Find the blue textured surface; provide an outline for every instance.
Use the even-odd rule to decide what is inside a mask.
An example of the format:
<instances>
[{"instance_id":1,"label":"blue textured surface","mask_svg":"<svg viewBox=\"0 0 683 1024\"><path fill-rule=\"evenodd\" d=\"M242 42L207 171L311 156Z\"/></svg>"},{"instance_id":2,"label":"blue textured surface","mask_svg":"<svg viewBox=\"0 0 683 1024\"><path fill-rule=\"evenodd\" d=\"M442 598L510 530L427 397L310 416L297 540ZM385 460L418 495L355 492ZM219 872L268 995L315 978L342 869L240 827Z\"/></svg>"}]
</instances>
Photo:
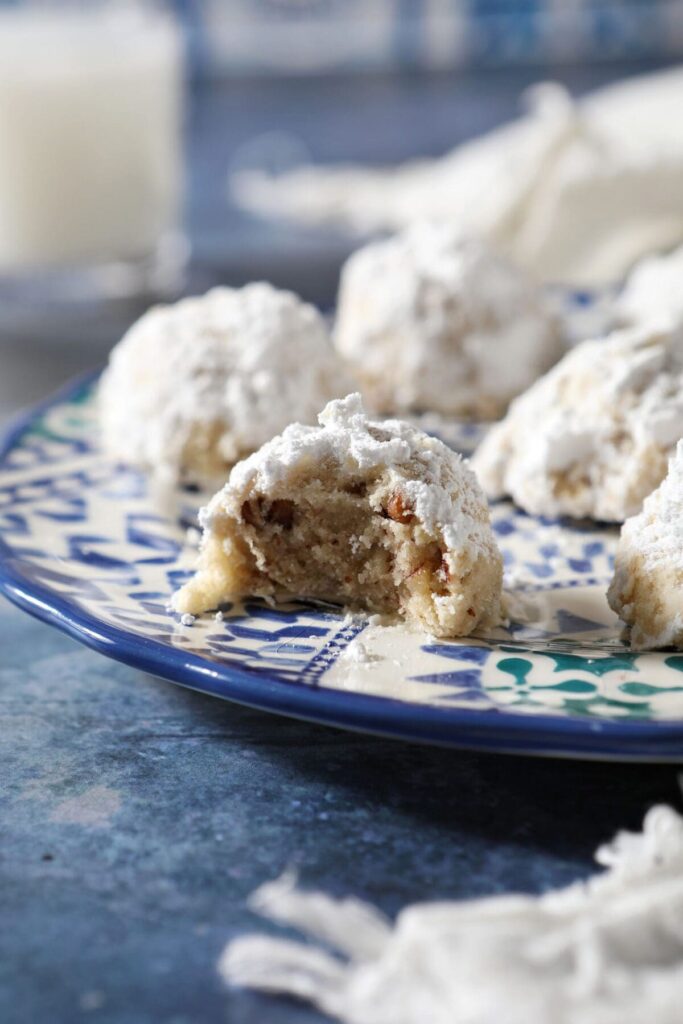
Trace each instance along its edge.
<instances>
[{"instance_id":1,"label":"blue textured surface","mask_svg":"<svg viewBox=\"0 0 683 1024\"><path fill-rule=\"evenodd\" d=\"M228 705L163 683L106 660L1 603L0 738L3 765L0 942L0 1017L4 1024L67 1024L84 1019L104 1024L193 1024L227 1020L234 1024L302 1024L323 1019L299 1005L221 989L214 961L228 938L261 925L244 908L250 889L295 864L305 885L366 897L393 914L408 901L519 890L537 891L586 875L594 847L619 827L636 827L651 802L677 800L676 772L673 768L546 762L444 751L349 735Z\"/></svg>"}]
</instances>

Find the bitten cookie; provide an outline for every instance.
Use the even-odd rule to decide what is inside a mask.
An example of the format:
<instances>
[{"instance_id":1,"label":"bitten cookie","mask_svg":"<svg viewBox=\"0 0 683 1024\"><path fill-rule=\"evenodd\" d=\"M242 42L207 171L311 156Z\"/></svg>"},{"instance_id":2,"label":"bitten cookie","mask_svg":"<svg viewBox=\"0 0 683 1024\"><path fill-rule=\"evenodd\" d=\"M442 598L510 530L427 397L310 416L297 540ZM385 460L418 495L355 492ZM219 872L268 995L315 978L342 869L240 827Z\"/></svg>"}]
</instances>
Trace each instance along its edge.
<instances>
[{"instance_id":1,"label":"bitten cookie","mask_svg":"<svg viewBox=\"0 0 683 1024\"><path fill-rule=\"evenodd\" d=\"M197 615L234 596L301 597L327 600L355 610L399 616L439 636L466 636L480 624L499 619L503 563L492 532L486 501L475 477L464 461L438 440L400 421L373 422L365 415L359 395L330 403L320 416L318 428L294 424L232 470L227 485L215 495L200 517L204 531L197 574L172 598L176 611Z\"/></svg>"}]
</instances>

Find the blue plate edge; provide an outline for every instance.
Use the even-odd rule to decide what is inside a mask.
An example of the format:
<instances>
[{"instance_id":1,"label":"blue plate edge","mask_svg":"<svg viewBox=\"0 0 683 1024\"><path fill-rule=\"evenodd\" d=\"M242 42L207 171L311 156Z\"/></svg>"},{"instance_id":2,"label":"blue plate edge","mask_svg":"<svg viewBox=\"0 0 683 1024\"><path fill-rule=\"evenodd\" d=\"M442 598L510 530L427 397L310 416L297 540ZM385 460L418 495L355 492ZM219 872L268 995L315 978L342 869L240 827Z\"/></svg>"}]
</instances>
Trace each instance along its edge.
<instances>
[{"instance_id":1,"label":"blue plate edge","mask_svg":"<svg viewBox=\"0 0 683 1024\"><path fill-rule=\"evenodd\" d=\"M107 624L24 577L13 565L18 559L10 546L0 537L0 592L18 607L92 649L118 661L190 689L252 707L334 727L410 741L493 752L625 760L683 761L683 721L628 722L518 713L500 708L487 710L409 705L394 699L298 684L274 676L207 661L199 656L181 652ZM70 382L11 421L0 437L0 464L36 418L96 380L100 372L91 370ZM264 695L254 695L254 685L267 685Z\"/></svg>"}]
</instances>

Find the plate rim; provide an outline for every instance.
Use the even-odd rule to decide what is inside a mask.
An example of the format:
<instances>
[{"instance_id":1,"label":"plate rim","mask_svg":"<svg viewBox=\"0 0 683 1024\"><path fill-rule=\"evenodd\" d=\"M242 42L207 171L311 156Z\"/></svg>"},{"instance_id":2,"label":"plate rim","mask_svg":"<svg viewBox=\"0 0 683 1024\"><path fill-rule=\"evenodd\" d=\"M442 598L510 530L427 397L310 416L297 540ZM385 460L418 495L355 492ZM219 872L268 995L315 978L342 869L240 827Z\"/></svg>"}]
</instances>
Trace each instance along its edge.
<instances>
[{"instance_id":1,"label":"plate rim","mask_svg":"<svg viewBox=\"0 0 683 1024\"><path fill-rule=\"evenodd\" d=\"M486 709L410 704L398 699L316 686L282 678L275 673L213 661L136 634L102 620L46 586L34 582L20 571L20 559L4 538L0 537L0 593L21 609L98 653L160 678L200 692L262 710L338 728L416 742L483 751L597 759L679 761L683 758L683 718L643 722L516 712L503 707ZM32 423L52 408L95 382L102 371L91 371L74 378L52 394L15 416L0 434L0 481L5 460Z\"/></svg>"}]
</instances>

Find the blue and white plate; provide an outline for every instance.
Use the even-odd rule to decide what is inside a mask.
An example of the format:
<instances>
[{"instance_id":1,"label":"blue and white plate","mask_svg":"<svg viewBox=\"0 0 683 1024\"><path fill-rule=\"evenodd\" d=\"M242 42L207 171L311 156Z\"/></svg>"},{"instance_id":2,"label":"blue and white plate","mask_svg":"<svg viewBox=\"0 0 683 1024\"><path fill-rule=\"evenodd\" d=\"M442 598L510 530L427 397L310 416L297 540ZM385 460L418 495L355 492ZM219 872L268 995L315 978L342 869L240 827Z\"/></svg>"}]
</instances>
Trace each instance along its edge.
<instances>
[{"instance_id":1,"label":"blue and white plate","mask_svg":"<svg viewBox=\"0 0 683 1024\"><path fill-rule=\"evenodd\" d=\"M143 474L109 463L99 452L93 399L94 381L82 381L25 417L9 434L0 449L0 588L13 602L103 653L169 680L230 700L334 725L453 746L562 755L660 760L683 757L683 656L672 652L637 654L622 646L619 624L604 600L616 537L614 529L528 517L505 502L494 506L493 519L508 571L510 625L460 642L441 642L402 627L383 627L345 618L332 608L299 604L272 608L256 600L184 626L168 608L169 595L189 575L196 552L187 535L197 496L181 492L161 506ZM473 439L467 432L457 440L469 446Z\"/></svg>"}]
</instances>

